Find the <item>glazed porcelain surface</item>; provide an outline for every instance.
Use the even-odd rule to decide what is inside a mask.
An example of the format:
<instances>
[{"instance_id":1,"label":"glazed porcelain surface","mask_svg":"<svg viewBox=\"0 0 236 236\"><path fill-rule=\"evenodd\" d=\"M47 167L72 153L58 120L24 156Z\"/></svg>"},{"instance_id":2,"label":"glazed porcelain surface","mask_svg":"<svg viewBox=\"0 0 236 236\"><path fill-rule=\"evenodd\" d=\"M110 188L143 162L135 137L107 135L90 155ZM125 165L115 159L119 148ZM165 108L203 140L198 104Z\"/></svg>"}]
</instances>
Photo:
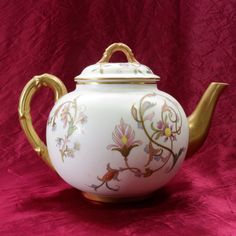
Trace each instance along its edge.
<instances>
[{"instance_id":1,"label":"glazed porcelain surface","mask_svg":"<svg viewBox=\"0 0 236 236\"><path fill-rule=\"evenodd\" d=\"M49 74L45 74L33 77L25 86L20 97L19 108L19 116L21 125L30 143L39 156L68 183L81 191L85 197L93 201L112 202L134 199L141 199L149 195L168 182L178 171L186 155L191 155L200 148L207 136L211 119L217 100L227 84L216 82L210 84L193 113L187 118L181 106L171 95L157 89L156 82L160 80L159 76L154 74L150 68L139 63L135 58L131 50L126 44L116 43L108 47L99 62L84 69L81 74L75 77L76 85L75 91L68 93L65 86L59 78ZM43 86L48 86L54 91L56 102L48 118L46 135L47 146L38 136L32 124L30 113L30 106L33 95ZM121 51L126 55L128 63L109 63L110 58L115 51Z\"/></svg>"},{"instance_id":2,"label":"glazed porcelain surface","mask_svg":"<svg viewBox=\"0 0 236 236\"><path fill-rule=\"evenodd\" d=\"M78 85L75 91L63 96L56 104L50 114L47 126L47 144L50 158L54 167L61 177L71 185L83 191L109 196L118 196L123 197L143 195L150 193L164 185L176 174L184 159L188 144L188 127L186 115L177 101L169 95L157 89L156 85L142 84L100 84L98 85Z\"/></svg>"}]
</instances>

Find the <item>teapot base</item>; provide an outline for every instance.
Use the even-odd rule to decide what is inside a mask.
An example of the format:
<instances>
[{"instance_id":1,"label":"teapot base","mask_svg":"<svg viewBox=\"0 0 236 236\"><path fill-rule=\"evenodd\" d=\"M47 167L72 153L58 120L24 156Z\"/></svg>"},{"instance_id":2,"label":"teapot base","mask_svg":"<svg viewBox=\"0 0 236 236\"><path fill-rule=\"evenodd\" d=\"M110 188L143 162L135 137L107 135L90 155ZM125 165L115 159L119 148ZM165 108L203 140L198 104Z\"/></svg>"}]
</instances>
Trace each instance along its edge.
<instances>
[{"instance_id":1,"label":"teapot base","mask_svg":"<svg viewBox=\"0 0 236 236\"><path fill-rule=\"evenodd\" d=\"M100 195L87 192L82 192L82 195L87 199L93 202L108 203L117 203L132 202L136 202L145 200L152 197L152 194L145 195L136 197L115 197Z\"/></svg>"}]
</instances>

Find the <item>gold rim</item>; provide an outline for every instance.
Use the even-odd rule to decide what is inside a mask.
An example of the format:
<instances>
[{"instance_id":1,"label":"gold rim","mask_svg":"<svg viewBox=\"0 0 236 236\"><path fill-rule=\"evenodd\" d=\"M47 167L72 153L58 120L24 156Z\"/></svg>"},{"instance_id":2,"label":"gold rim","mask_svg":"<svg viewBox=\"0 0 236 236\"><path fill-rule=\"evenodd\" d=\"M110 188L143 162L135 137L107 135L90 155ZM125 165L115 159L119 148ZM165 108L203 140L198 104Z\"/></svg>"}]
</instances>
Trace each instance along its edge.
<instances>
[{"instance_id":1,"label":"gold rim","mask_svg":"<svg viewBox=\"0 0 236 236\"><path fill-rule=\"evenodd\" d=\"M77 81L81 80L84 81L89 81L93 80L106 81L111 80L111 81L115 80L120 81L128 80L133 81L158 81L161 79L157 77L115 77L113 78L109 77L111 78L107 77L109 78L101 77L92 78L80 77L75 77L74 80Z\"/></svg>"},{"instance_id":2,"label":"gold rim","mask_svg":"<svg viewBox=\"0 0 236 236\"><path fill-rule=\"evenodd\" d=\"M151 195L153 194L143 195L145 196L131 197L119 197L99 195L87 192L81 192L84 197L89 200L93 202L108 203L119 203L132 202L136 202L145 200L153 196Z\"/></svg>"},{"instance_id":3,"label":"gold rim","mask_svg":"<svg viewBox=\"0 0 236 236\"><path fill-rule=\"evenodd\" d=\"M75 82L81 84L156 84L157 81L159 81L159 79L149 78L98 78L94 79L86 78L78 78L80 79L74 78Z\"/></svg>"},{"instance_id":4,"label":"gold rim","mask_svg":"<svg viewBox=\"0 0 236 236\"><path fill-rule=\"evenodd\" d=\"M143 84L156 84L156 82L88 82L90 81L86 82L81 82L77 81L77 84L90 84L94 85L105 84L140 84L138 85Z\"/></svg>"}]
</instances>

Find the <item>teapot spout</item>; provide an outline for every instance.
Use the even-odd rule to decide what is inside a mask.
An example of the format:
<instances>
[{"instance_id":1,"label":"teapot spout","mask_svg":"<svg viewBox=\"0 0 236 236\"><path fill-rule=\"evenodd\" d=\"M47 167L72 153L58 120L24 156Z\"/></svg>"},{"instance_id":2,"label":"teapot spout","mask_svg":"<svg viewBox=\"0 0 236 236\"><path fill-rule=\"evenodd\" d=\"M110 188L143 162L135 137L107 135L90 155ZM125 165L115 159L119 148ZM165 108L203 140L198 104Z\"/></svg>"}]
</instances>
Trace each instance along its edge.
<instances>
[{"instance_id":1,"label":"teapot spout","mask_svg":"<svg viewBox=\"0 0 236 236\"><path fill-rule=\"evenodd\" d=\"M191 156L194 153L201 147L207 137L210 126L212 116L217 102L219 98L223 91L228 85L229 84L225 83L212 82L207 89L200 100L196 108L193 112L188 118L189 130L189 143L188 148L187 157Z\"/></svg>"}]
</instances>

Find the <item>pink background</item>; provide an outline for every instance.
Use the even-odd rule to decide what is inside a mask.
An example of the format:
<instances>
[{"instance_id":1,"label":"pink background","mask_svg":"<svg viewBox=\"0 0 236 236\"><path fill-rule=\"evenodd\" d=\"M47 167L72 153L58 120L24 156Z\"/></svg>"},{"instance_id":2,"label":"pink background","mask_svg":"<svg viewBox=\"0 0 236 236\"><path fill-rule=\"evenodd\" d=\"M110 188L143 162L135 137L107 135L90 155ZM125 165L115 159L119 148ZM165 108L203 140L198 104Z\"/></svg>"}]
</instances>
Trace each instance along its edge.
<instances>
[{"instance_id":1,"label":"pink background","mask_svg":"<svg viewBox=\"0 0 236 236\"><path fill-rule=\"evenodd\" d=\"M14 1L1 0L0 5L0 131L0 235L156 235L236 235L236 140L235 136L236 124L235 106L236 98L236 2L232 0L219 1L203 0L170 1L164 0L154 1L150 0L142 1L86 1L66 0ZM229 82L230 85L220 99L215 112L208 140L194 157L185 161L182 169L170 183L156 193L154 198L142 203L105 206L91 204L82 198L79 191L68 186L39 159L27 141L19 125L17 111L19 96L24 86L33 76L47 72L55 75L62 79L70 92L76 87L73 79L86 66L97 62L107 46L114 42L123 42L131 47L138 61L149 66L153 71L162 77L157 86L174 96L183 106L187 114L191 113L201 95L211 81ZM45 89L40 91L33 101L32 111L35 125L41 137L45 137L45 129L48 113L53 104L53 97L51 91ZM125 60L120 53L113 57L114 61Z\"/></svg>"}]
</instances>

